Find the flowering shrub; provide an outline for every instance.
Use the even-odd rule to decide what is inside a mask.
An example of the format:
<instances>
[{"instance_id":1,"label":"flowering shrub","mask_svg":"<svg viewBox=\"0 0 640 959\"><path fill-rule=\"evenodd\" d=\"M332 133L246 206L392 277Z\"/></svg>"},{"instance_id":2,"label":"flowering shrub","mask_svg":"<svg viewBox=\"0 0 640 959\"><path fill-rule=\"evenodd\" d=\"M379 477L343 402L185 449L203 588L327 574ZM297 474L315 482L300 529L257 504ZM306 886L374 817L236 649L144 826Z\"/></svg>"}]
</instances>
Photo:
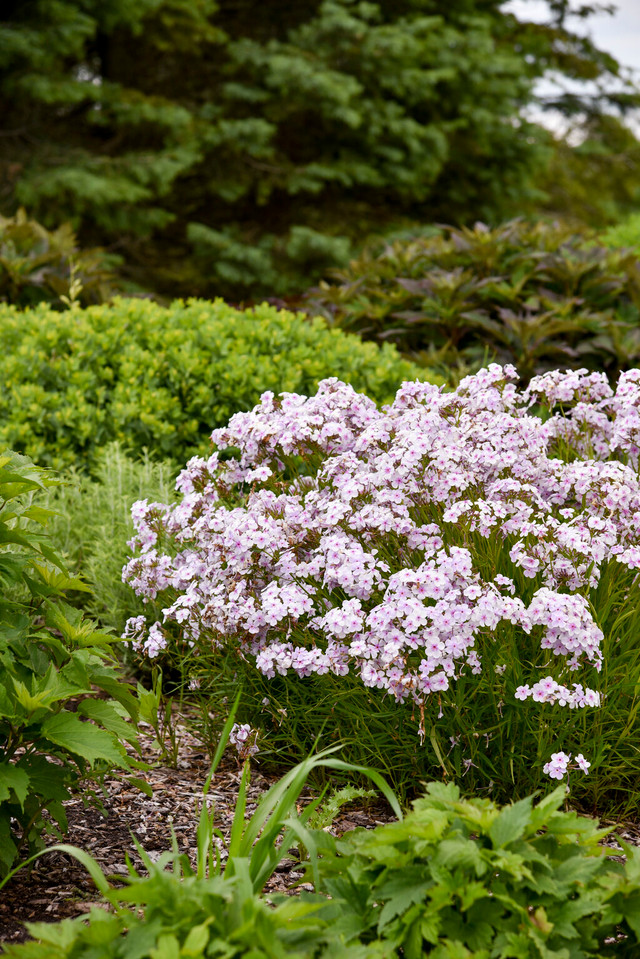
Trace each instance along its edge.
<instances>
[{"instance_id":1,"label":"flowering shrub","mask_svg":"<svg viewBox=\"0 0 640 959\"><path fill-rule=\"evenodd\" d=\"M140 596L164 603L164 620L147 627L142 616L128 622L126 637L148 656L164 655L175 640L194 652L194 671L207 669L212 652L232 649L236 669L246 663L245 679L260 675L280 690L310 681L311 690L349 688L353 715L385 696L412 717L419 748L404 775L439 766L446 776L466 776L498 788L531 788L531 767L560 779L577 747L583 748L571 768L596 771L608 749L607 764L623 772L629 757L621 753L637 708L634 680L640 676L637 651L640 495L637 468L640 439L640 370L622 374L615 394L602 373L552 372L533 379L525 392L515 388L516 370L492 365L447 394L429 383L404 383L391 406L379 411L371 400L335 379L323 380L315 397L266 393L253 412L237 414L211 437L218 447L239 449L237 458L193 458L176 482L183 499L174 507L143 501L133 506L137 552L122 574ZM349 711L337 723L336 702L316 722L331 714L339 735L349 739ZM266 710L280 727L288 710L267 693ZM256 695L264 696L264 682L255 684ZM389 748L401 749L402 733Z\"/></svg>"}]
</instances>

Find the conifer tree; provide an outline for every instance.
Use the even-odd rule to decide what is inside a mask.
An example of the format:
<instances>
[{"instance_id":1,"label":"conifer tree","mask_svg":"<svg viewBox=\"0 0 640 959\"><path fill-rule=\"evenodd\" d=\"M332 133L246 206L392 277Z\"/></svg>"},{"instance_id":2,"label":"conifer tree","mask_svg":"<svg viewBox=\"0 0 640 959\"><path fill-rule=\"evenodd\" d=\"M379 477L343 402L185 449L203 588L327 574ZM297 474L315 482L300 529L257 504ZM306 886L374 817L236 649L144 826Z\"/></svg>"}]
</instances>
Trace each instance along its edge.
<instances>
[{"instance_id":1,"label":"conifer tree","mask_svg":"<svg viewBox=\"0 0 640 959\"><path fill-rule=\"evenodd\" d=\"M84 243L109 247L124 255L128 275L144 286L171 294L226 295L236 299L287 293L312 281L330 266L345 260L356 240L415 221L497 220L532 200L534 177L548 150L548 137L520 115L532 96L532 82L549 67L585 77L618 70L617 63L575 37L565 27L568 0L549 0L551 20L547 26L526 24L501 9L502 0L286 0L5 0L0 27L0 210L10 216L20 204L50 228L70 219Z\"/></svg>"}]
</instances>

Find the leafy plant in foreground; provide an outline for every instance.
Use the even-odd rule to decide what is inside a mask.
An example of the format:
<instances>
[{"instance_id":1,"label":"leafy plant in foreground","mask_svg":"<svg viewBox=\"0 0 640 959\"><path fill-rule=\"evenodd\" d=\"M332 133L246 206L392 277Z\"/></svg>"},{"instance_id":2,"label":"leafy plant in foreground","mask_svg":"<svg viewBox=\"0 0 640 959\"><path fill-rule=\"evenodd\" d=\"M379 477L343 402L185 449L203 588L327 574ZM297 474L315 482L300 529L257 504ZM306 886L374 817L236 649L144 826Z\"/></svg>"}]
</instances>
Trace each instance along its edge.
<instances>
[{"instance_id":1,"label":"leafy plant in foreground","mask_svg":"<svg viewBox=\"0 0 640 959\"><path fill-rule=\"evenodd\" d=\"M245 822L248 766L243 771L223 872L219 850L224 838L213 828L214 811L206 809L207 792L235 716L237 701L227 719L205 788L197 833L197 859L194 867L176 845L154 862L136 842L147 876L130 866L122 888L113 888L93 858L82 851L66 845L52 847L76 857L88 870L111 912L93 907L88 916L58 923L30 923L26 928L36 941L6 948L7 959L161 959L208 956L217 959L334 959L420 959L424 954L436 959L598 959L610 955L634 959L640 943L640 851L622 842L626 863L612 862L601 842L611 830L598 828L597 821L559 810L566 795L563 786L534 805L531 797L501 808L487 800L463 799L455 786L432 783L405 818L382 781L370 770L359 770L371 777L393 806L399 820L373 829L357 829L338 838L312 825L319 799L298 813L296 805L307 776L321 765L353 773L355 769L322 753L308 758L271 787ZM314 891L289 896L260 894L294 838L307 850L306 877Z\"/></svg>"},{"instance_id":2,"label":"leafy plant in foreground","mask_svg":"<svg viewBox=\"0 0 640 959\"><path fill-rule=\"evenodd\" d=\"M63 802L82 780L94 781L114 766L129 771L135 763L128 757L122 742L137 743L135 729L127 720L137 718L137 700L121 678L110 649L115 637L100 632L63 598L66 589L85 589L82 582L68 576L64 566L40 529L51 514L33 498L55 482L51 476L11 450L0 453L0 679L0 876L6 874L17 857L42 847L44 831L67 828Z\"/></svg>"},{"instance_id":3,"label":"leafy plant in foreground","mask_svg":"<svg viewBox=\"0 0 640 959\"><path fill-rule=\"evenodd\" d=\"M597 821L559 810L566 795L562 786L534 806L531 797L501 808L485 799L462 799L457 786L432 783L403 820L370 830L358 829L335 841L327 835L315 886L341 905L335 928L349 940L374 942L407 959L419 959L426 954L435 959L581 959L611 955L637 957L640 940L640 850L623 843L626 865L609 861L599 841L611 831L598 828Z\"/></svg>"},{"instance_id":4,"label":"leafy plant in foreground","mask_svg":"<svg viewBox=\"0 0 640 959\"><path fill-rule=\"evenodd\" d=\"M192 867L186 854L180 854L174 835L173 850L152 861L137 841L136 847L148 875L140 873L129 863L129 875L122 877L126 888L112 888L93 857L67 844L51 847L75 856L88 870L114 914L93 908L88 918L51 923L28 924L29 933L39 941L6 948L6 957L17 959L89 959L98 950L102 959L171 959L179 956L260 959L282 959L289 956L309 959L321 955L349 959L384 959L388 952L346 945L344 939L333 932L332 921L338 910L323 896L304 894L293 897L279 895L263 897L259 894L295 839L301 841L317 865L317 841L326 835L308 828L307 823L317 809L318 799L298 813L296 804L311 772L318 767L354 772L354 767L331 757L332 749L310 757L283 777L262 796L254 813L245 821L249 765L244 766L223 870L220 848L225 841L214 825L215 809L207 806L207 794L232 728L238 698L228 715L204 788L196 835L197 861ZM400 819L403 814L393 794L375 771L362 768L356 771L369 777L385 796Z\"/></svg>"}]
</instances>

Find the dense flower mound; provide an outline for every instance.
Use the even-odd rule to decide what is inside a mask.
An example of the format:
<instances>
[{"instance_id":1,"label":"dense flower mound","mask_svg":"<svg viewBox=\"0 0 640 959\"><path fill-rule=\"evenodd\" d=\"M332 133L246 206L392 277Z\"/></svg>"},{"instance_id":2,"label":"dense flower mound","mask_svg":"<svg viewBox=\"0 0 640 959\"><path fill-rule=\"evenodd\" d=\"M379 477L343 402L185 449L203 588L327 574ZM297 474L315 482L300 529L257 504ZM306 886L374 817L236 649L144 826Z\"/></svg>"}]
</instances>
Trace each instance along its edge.
<instances>
[{"instance_id":1,"label":"dense flower mound","mask_svg":"<svg viewBox=\"0 0 640 959\"><path fill-rule=\"evenodd\" d=\"M461 676L483 672L479 645L507 623L517 636L537 637L547 669L509 691L510 697L578 709L600 705L600 693L589 687L602 667L602 633L588 599L608 563L640 568L640 487L636 468L640 443L640 370L622 374L615 394L602 373L552 372L533 379L525 391L517 390L515 369L493 365L464 380L453 393L424 382L404 383L391 406L382 409L336 379L323 380L315 397L265 393L253 412L237 414L211 437L218 447L239 449L230 460L193 458L176 482L183 499L174 507L140 501L134 508L136 554L122 574L141 596L165 601L164 622L147 627L142 617L129 621L126 636L152 657L163 648L171 620L192 644L231 644L265 676L325 674L354 676L420 712L431 697L442 698ZM501 563L488 561L482 543L497 542Z\"/></svg>"}]
</instances>

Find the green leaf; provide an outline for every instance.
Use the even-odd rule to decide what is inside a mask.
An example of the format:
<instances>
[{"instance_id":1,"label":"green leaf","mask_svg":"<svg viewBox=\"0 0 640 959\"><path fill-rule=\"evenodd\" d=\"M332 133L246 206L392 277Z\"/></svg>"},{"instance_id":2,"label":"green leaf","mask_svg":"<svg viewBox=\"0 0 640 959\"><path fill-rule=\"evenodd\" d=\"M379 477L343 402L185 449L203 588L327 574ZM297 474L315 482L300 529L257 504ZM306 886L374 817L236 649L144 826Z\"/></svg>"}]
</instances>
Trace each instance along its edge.
<instances>
[{"instance_id":1,"label":"green leaf","mask_svg":"<svg viewBox=\"0 0 640 959\"><path fill-rule=\"evenodd\" d=\"M65 802L70 796L65 784L70 779L74 779L69 768L50 761L44 756L35 754L20 757L16 767L23 770L28 774L30 781L30 791L47 801Z\"/></svg>"},{"instance_id":2,"label":"green leaf","mask_svg":"<svg viewBox=\"0 0 640 959\"><path fill-rule=\"evenodd\" d=\"M0 802L10 798L11 791L13 791L19 804L24 808L24 802L28 795L30 778L26 771L12 764L4 763L0 763Z\"/></svg>"},{"instance_id":3,"label":"green leaf","mask_svg":"<svg viewBox=\"0 0 640 959\"><path fill-rule=\"evenodd\" d=\"M478 843L470 839L455 838L442 840L438 845L434 861L438 866L447 870L464 869L473 869L478 877L487 872L488 865L483 858Z\"/></svg>"},{"instance_id":4,"label":"green leaf","mask_svg":"<svg viewBox=\"0 0 640 959\"><path fill-rule=\"evenodd\" d=\"M516 803L504 807L490 825L488 832L495 848L500 848L522 837L531 821L532 801L530 796Z\"/></svg>"},{"instance_id":5,"label":"green leaf","mask_svg":"<svg viewBox=\"0 0 640 959\"><path fill-rule=\"evenodd\" d=\"M5 871L10 869L14 861L18 851L12 835L11 822L11 818L3 813L0 808L0 863L4 864L7 870L0 870L0 874ZM2 883L0 883L0 888L2 887Z\"/></svg>"},{"instance_id":6,"label":"green leaf","mask_svg":"<svg viewBox=\"0 0 640 959\"><path fill-rule=\"evenodd\" d=\"M417 866L409 866L396 873L390 872L391 878L375 887L374 894L376 898L387 900L380 914L377 926L378 933L381 933L391 920L407 911L409 907L423 900L427 891L434 886L433 882L424 868Z\"/></svg>"},{"instance_id":7,"label":"green leaf","mask_svg":"<svg viewBox=\"0 0 640 959\"><path fill-rule=\"evenodd\" d=\"M46 704L48 697L48 690L43 690L33 696L23 683L11 676L14 688L16 700L24 709L29 714L36 712L40 708L49 708Z\"/></svg>"},{"instance_id":8,"label":"green leaf","mask_svg":"<svg viewBox=\"0 0 640 959\"><path fill-rule=\"evenodd\" d=\"M135 728L123 719L112 705L104 700L96 699L86 699L78 706L78 714L93 720L109 731L116 734L120 739L137 744L137 737Z\"/></svg>"},{"instance_id":9,"label":"green leaf","mask_svg":"<svg viewBox=\"0 0 640 959\"><path fill-rule=\"evenodd\" d=\"M157 942L157 946L149 951L150 959L180 959L180 946L178 940L174 935L165 933L159 936Z\"/></svg>"},{"instance_id":10,"label":"green leaf","mask_svg":"<svg viewBox=\"0 0 640 959\"><path fill-rule=\"evenodd\" d=\"M56 745L87 760L92 765L100 758L122 767L127 766L126 755L123 749L118 746L116 738L110 733L88 722L83 722L76 713L62 712L44 719L41 729L42 736Z\"/></svg>"},{"instance_id":11,"label":"green leaf","mask_svg":"<svg viewBox=\"0 0 640 959\"><path fill-rule=\"evenodd\" d=\"M127 777L126 781L150 798L153 798L153 788L146 780L136 777Z\"/></svg>"},{"instance_id":12,"label":"green leaf","mask_svg":"<svg viewBox=\"0 0 640 959\"><path fill-rule=\"evenodd\" d=\"M214 918L210 918L205 922L191 928L180 950L180 955L185 957L194 956L192 957L202 956L209 940L210 934L209 927Z\"/></svg>"}]
</instances>

